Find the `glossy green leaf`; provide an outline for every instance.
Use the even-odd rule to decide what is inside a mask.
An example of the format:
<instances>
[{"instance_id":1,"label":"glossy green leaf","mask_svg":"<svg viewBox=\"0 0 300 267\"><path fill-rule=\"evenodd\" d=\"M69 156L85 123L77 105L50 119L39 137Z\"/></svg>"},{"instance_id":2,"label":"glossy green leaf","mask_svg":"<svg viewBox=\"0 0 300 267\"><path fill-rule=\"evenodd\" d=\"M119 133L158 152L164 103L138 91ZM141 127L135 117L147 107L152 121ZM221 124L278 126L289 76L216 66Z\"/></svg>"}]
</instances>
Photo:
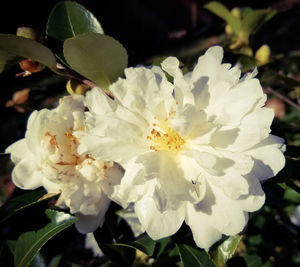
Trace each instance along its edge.
<instances>
[{"instance_id":1,"label":"glossy green leaf","mask_svg":"<svg viewBox=\"0 0 300 267\"><path fill-rule=\"evenodd\" d=\"M149 256L153 256L151 255L153 254L156 242L153 240L147 235L144 235L132 242L128 243L117 243L113 244L116 246L120 246L129 247L135 249L137 249L143 252Z\"/></svg>"},{"instance_id":2,"label":"glossy green leaf","mask_svg":"<svg viewBox=\"0 0 300 267\"><path fill-rule=\"evenodd\" d=\"M232 14L227 8L226 6L225 6L221 3L216 1L212 1L205 5L204 7L227 22L231 27L234 33L238 35L240 31L241 27L241 20L237 17Z\"/></svg>"},{"instance_id":3,"label":"glossy green leaf","mask_svg":"<svg viewBox=\"0 0 300 267\"><path fill-rule=\"evenodd\" d=\"M242 236L238 235L234 236L232 236L227 239L214 250L211 252L210 253L212 257L213 262L215 263L217 267L223 267L224 265L234 254L238 245L242 238Z\"/></svg>"},{"instance_id":4,"label":"glossy green leaf","mask_svg":"<svg viewBox=\"0 0 300 267\"><path fill-rule=\"evenodd\" d=\"M208 255L205 251L191 247L187 245L183 244L176 244L180 256L181 262L182 267L215 267L214 263L210 260Z\"/></svg>"},{"instance_id":5,"label":"glossy green leaf","mask_svg":"<svg viewBox=\"0 0 300 267\"><path fill-rule=\"evenodd\" d=\"M94 82L98 85L105 89L108 89L109 85L123 75L123 72L127 65L128 59L127 53L124 47L117 41L111 37L95 33L86 33L66 40L64 44L64 57L71 68L80 74Z\"/></svg>"},{"instance_id":6,"label":"glossy green leaf","mask_svg":"<svg viewBox=\"0 0 300 267\"><path fill-rule=\"evenodd\" d=\"M24 233L18 238L15 249L14 254L14 261L15 265L19 267L23 267L28 266L35 256L46 242L54 236L63 230L69 227L76 222L76 218L75 217L65 213L52 210L46 210L45 212L47 216L51 221L44 227L35 232L35 231L28 232Z\"/></svg>"},{"instance_id":7,"label":"glossy green leaf","mask_svg":"<svg viewBox=\"0 0 300 267\"><path fill-rule=\"evenodd\" d=\"M258 28L274 16L277 12L276 10L271 10L273 11L267 10L254 10L254 11L247 13L242 22L241 29L242 34L245 39L248 39L251 34L258 30Z\"/></svg>"},{"instance_id":8,"label":"glossy green leaf","mask_svg":"<svg viewBox=\"0 0 300 267\"><path fill-rule=\"evenodd\" d=\"M47 266L44 258L41 253L38 252L35 256L34 258L29 265L29 267L45 267ZM6 243L8 247L12 254L13 256L14 254L17 241L15 240L7 240ZM49 267L58 267L56 266L50 266L49 264Z\"/></svg>"},{"instance_id":9,"label":"glossy green leaf","mask_svg":"<svg viewBox=\"0 0 300 267\"><path fill-rule=\"evenodd\" d=\"M33 40L26 38L14 35L6 34L0 34L0 50L5 51L12 56L20 56L24 58L29 58L33 60L41 63L45 65L55 72L59 72L56 68L56 62L55 55L45 46Z\"/></svg>"},{"instance_id":10,"label":"glossy green leaf","mask_svg":"<svg viewBox=\"0 0 300 267\"><path fill-rule=\"evenodd\" d=\"M93 14L84 7L78 3L71 1L64 1L58 3L53 9L50 14L48 20L46 33L50 36L61 41L64 41L69 38L85 33L89 32L93 32L103 34L103 30L100 24Z\"/></svg>"},{"instance_id":11,"label":"glossy green leaf","mask_svg":"<svg viewBox=\"0 0 300 267\"><path fill-rule=\"evenodd\" d=\"M58 196L60 194L46 194L46 191L43 189L38 189L40 190L35 190L9 200L0 208L0 225L4 222L10 217L16 213L22 210L40 203L45 201L49 201L49 200Z\"/></svg>"}]
</instances>

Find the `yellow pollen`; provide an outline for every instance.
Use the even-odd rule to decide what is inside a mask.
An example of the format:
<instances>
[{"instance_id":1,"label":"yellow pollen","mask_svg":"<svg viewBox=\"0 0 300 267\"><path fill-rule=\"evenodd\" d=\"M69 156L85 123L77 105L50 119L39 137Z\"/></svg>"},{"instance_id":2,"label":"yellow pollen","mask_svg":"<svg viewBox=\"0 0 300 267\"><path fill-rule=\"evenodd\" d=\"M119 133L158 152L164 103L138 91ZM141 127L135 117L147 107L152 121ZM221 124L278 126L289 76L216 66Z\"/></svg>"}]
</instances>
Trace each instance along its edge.
<instances>
[{"instance_id":1,"label":"yellow pollen","mask_svg":"<svg viewBox=\"0 0 300 267\"><path fill-rule=\"evenodd\" d=\"M184 145L185 141L180 135L180 134L173 129L169 126L165 127L159 127L163 130L157 130L153 128L150 135L146 137L147 139L152 141L152 145L151 143L150 149L155 151L162 150L178 150Z\"/></svg>"}]
</instances>

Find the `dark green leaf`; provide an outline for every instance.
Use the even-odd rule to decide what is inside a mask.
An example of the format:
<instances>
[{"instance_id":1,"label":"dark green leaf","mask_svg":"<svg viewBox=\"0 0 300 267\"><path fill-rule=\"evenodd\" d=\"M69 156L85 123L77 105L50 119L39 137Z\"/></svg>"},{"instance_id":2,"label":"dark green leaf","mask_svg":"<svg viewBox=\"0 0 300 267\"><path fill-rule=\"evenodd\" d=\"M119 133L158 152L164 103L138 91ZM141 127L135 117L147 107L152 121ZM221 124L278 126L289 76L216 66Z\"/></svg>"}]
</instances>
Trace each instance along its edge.
<instances>
[{"instance_id":1,"label":"dark green leaf","mask_svg":"<svg viewBox=\"0 0 300 267\"><path fill-rule=\"evenodd\" d=\"M235 34L238 35L240 31L241 27L241 20L237 17L232 14L222 3L216 1L212 1L205 5L204 7L212 12L227 22L230 26Z\"/></svg>"},{"instance_id":2,"label":"dark green leaf","mask_svg":"<svg viewBox=\"0 0 300 267\"><path fill-rule=\"evenodd\" d=\"M61 254L57 255L51 259L50 263L49 263L48 267L58 267L61 260L63 256L64 255Z\"/></svg>"},{"instance_id":3,"label":"dark green leaf","mask_svg":"<svg viewBox=\"0 0 300 267\"><path fill-rule=\"evenodd\" d=\"M45 261L41 253L37 253L33 260L32 261L29 265L29 267L45 267L47 266ZM7 240L6 242L9 249L14 256L14 253L17 241L13 240ZM50 266L49 264L49 267L58 267L56 266Z\"/></svg>"},{"instance_id":4,"label":"dark green leaf","mask_svg":"<svg viewBox=\"0 0 300 267\"><path fill-rule=\"evenodd\" d=\"M152 240L148 235L144 235L132 242L126 244L124 243L117 243L113 244L116 246L120 246L129 247L135 249L137 249L143 252L149 256L153 256L152 255L154 251L155 245L156 244L154 240Z\"/></svg>"},{"instance_id":5,"label":"dark green leaf","mask_svg":"<svg viewBox=\"0 0 300 267\"><path fill-rule=\"evenodd\" d=\"M158 256L156 257L160 257L164 252L167 246L171 240L169 237L167 237L156 241L155 254L156 255Z\"/></svg>"},{"instance_id":6,"label":"dark green leaf","mask_svg":"<svg viewBox=\"0 0 300 267\"><path fill-rule=\"evenodd\" d=\"M54 236L63 230L69 227L76 222L76 218L75 217L65 213L52 210L46 210L45 212L48 217L51 221L44 227L35 232L35 231L28 232L24 233L18 238L14 253L14 261L15 265L19 267L23 267L28 266L35 256L46 242Z\"/></svg>"},{"instance_id":7,"label":"dark green leaf","mask_svg":"<svg viewBox=\"0 0 300 267\"><path fill-rule=\"evenodd\" d=\"M257 63L256 59L252 57L244 55L242 55L239 59L239 61L242 66L241 70L242 70L243 74L244 73L251 70L252 69L254 69L256 67Z\"/></svg>"},{"instance_id":8,"label":"dark green leaf","mask_svg":"<svg viewBox=\"0 0 300 267\"><path fill-rule=\"evenodd\" d=\"M103 30L100 24L91 12L86 9L81 5L75 2L71 1L64 1L57 4L53 9L49 16L47 26L47 35L59 40L64 41L69 38L85 33L89 32L93 32L103 34Z\"/></svg>"},{"instance_id":9,"label":"dark green leaf","mask_svg":"<svg viewBox=\"0 0 300 267\"><path fill-rule=\"evenodd\" d=\"M56 68L56 62L55 55L48 48L41 44L33 40L26 38L14 35L4 34L0 34L0 50L5 51L12 56L20 56L24 58L28 58L41 63L45 65L55 72L59 72Z\"/></svg>"},{"instance_id":10,"label":"dark green leaf","mask_svg":"<svg viewBox=\"0 0 300 267\"><path fill-rule=\"evenodd\" d=\"M258 28L274 16L277 12L276 10L254 10L254 11L247 13L242 22L241 29L242 34L245 39L248 39L251 34L258 30Z\"/></svg>"},{"instance_id":11,"label":"dark green leaf","mask_svg":"<svg viewBox=\"0 0 300 267\"><path fill-rule=\"evenodd\" d=\"M108 89L109 85L122 75L125 68L126 68L128 60L127 54L125 48L117 41L111 37L95 33L86 33L66 40L64 44L64 56L67 62L73 70L86 77L105 89Z\"/></svg>"},{"instance_id":12,"label":"dark green leaf","mask_svg":"<svg viewBox=\"0 0 300 267\"><path fill-rule=\"evenodd\" d=\"M215 263L217 267L223 267L224 265L227 261L229 259L233 256L238 245L242 238L242 236L238 235L234 236L231 236L227 239L214 250L210 253L212 255L212 259L214 263Z\"/></svg>"},{"instance_id":13,"label":"dark green leaf","mask_svg":"<svg viewBox=\"0 0 300 267\"><path fill-rule=\"evenodd\" d=\"M177 249L178 249L181 261L182 267L215 267L214 263L210 260L207 253L206 252L199 249L196 249L187 245L183 244L177 244Z\"/></svg>"},{"instance_id":14,"label":"dark green leaf","mask_svg":"<svg viewBox=\"0 0 300 267\"><path fill-rule=\"evenodd\" d=\"M6 69L10 67L10 66L15 64L22 58L20 57L19 57L6 51L4 51L0 50L0 73L1 73Z\"/></svg>"},{"instance_id":15,"label":"dark green leaf","mask_svg":"<svg viewBox=\"0 0 300 267\"><path fill-rule=\"evenodd\" d=\"M247 264L247 267L253 267L262 266L262 260L260 256L256 255L245 255L244 258Z\"/></svg>"},{"instance_id":16,"label":"dark green leaf","mask_svg":"<svg viewBox=\"0 0 300 267\"><path fill-rule=\"evenodd\" d=\"M48 201L53 198L57 197L60 194L46 194L46 191L43 189L38 189L40 190L35 190L24 194L15 198L11 199L3 205L0 209L0 224L1 224L17 212L29 207L40 203L44 201Z\"/></svg>"}]
</instances>

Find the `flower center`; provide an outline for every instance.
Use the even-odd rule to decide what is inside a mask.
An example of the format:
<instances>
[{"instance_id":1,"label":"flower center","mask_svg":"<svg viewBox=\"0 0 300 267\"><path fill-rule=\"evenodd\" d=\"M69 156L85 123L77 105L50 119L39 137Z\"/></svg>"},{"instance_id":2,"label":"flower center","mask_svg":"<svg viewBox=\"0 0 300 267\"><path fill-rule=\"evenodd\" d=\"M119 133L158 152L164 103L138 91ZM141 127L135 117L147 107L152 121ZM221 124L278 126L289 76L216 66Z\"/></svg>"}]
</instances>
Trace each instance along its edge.
<instances>
[{"instance_id":1,"label":"flower center","mask_svg":"<svg viewBox=\"0 0 300 267\"><path fill-rule=\"evenodd\" d=\"M64 135L60 135L59 142L57 136L49 132L46 132L45 135L44 143L48 159L46 169L49 175L52 173L53 179L63 179L67 181L71 177L81 175L86 179L95 181L99 179L106 178L105 169L112 167L113 163L111 162L106 162L99 160L95 159L89 155L79 155L77 152L77 148L79 144L79 140L73 135L72 129L69 131L65 132Z\"/></svg>"},{"instance_id":2,"label":"flower center","mask_svg":"<svg viewBox=\"0 0 300 267\"><path fill-rule=\"evenodd\" d=\"M170 150L174 151L178 150L184 145L185 141L180 135L177 131L176 131L170 126L164 125L160 125L159 130L154 128L151 130L151 132L149 136L147 136L147 139L152 141L152 143L150 147L150 149L155 151L162 150ZM155 128L156 124L153 124Z\"/></svg>"}]
</instances>

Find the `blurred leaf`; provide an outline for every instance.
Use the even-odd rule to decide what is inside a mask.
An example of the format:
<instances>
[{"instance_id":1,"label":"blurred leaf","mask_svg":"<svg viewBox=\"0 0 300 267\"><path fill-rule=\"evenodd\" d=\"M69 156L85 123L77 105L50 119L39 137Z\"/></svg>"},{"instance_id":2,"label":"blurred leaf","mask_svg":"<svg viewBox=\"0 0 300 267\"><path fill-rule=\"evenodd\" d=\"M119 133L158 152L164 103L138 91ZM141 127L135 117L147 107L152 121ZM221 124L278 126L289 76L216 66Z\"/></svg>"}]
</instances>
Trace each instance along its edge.
<instances>
[{"instance_id":1,"label":"blurred leaf","mask_svg":"<svg viewBox=\"0 0 300 267\"><path fill-rule=\"evenodd\" d=\"M17 241L14 253L14 261L15 265L19 267L28 266L35 256L46 242L54 236L63 230L69 227L76 222L76 218L75 217L65 213L52 210L46 210L45 212L48 217L51 221L44 227L35 232L36 231L27 232L20 235Z\"/></svg>"},{"instance_id":2,"label":"blurred leaf","mask_svg":"<svg viewBox=\"0 0 300 267\"><path fill-rule=\"evenodd\" d=\"M244 73L250 70L255 68L256 67L256 63L257 63L254 57L246 56L247 55L243 55L239 58L239 62L242 66L241 70L242 70L243 74Z\"/></svg>"},{"instance_id":3,"label":"blurred leaf","mask_svg":"<svg viewBox=\"0 0 300 267\"><path fill-rule=\"evenodd\" d=\"M55 55L45 46L33 40L18 36L14 35L6 34L0 34L0 50L5 51L12 56L20 56L26 58L28 58L41 63L45 65L55 72L59 73L56 67L56 62Z\"/></svg>"},{"instance_id":4,"label":"blurred leaf","mask_svg":"<svg viewBox=\"0 0 300 267\"><path fill-rule=\"evenodd\" d=\"M122 75L127 65L128 59L127 53L124 47L117 41L111 37L95 33L86 33L66 40L64 44L64 55L67 62L71 67L74 70L80 74L93 81L97 84L105 89L108 89L109 85Z\"/></svg>"},{"instance_id":5,"label":"blurred leaf","mask_svg":"<svg viewBox=\"0 0 300 267\"><path fill-rule=\"evenodd\" d=\"M167 246L171 240L169 237L165 237L167 238L163 238L159 240L156 240L155 252L154 254L158 257L160 257L164 252Z\"/></svg>"},{"instance_id":6,"label":"blurred leaf","mask_svg":"<svg viewBox=\"0 0 300 267\"><path fill-rule=\"evenodd\" d=\"M61 254L57 255L51 259L50 263L49 263L48 267L59 267L60 262L63 256L64 255Z\"/></svg>"},{"instance_id":7,"label":"blurred leaf","mask_svg":"<svg viewBox=\"0 0 300 267\"><path fill-rule=\"evenodd\" d=\"M156 242L149 237L149 236L145 234L136 240L132 242L126 244L124 243L117 243L113 244L116 246L120 246L129 247L135 249L137 249L143 252L149 256L153 256L151 255L153 254Z\"/></svg>"},{"instance_id":8,"label":"blurred leaf","mask_svg":"<svg viewBox=\"0 0 300 267\"><path fill-rule=\"evenodd\" d=\"M9 200L0 208L0 224L1 224L17 212L45 201L49 201L49 200L58 196L60 194L46 194L46 191L43 189L38 189L40 190L35 190Z\"/></svg>"},{"instance_id":9,"label":"blurred leaf","mask_svg":"<svg viewBox=\"0 0 300 267\"><path fill-rule=\"evenodd\" d=\"M216 1L212 1L205 5L204 7L212 12L227 22L231 27L234 33L237 35L239 34L241 27L241 20L235 16L221 3Z\"/></svg>"},{"instance_id":10,"label":"blurred leaf","mask_svg":"<svg viewBox=\"0 0 300 267\"><path fill-rule=\"evenodd\" d=\"M93 32L103 34L103 30L100 24L93 14L84 7L78 3L71 1L64 1L58 3L53 9L50 14L48 20L46 33L50 36L61 41L64 41L69 38L85 33L89 32Z\"/></svg>"},{"instance_id":11,"label":"blurred leaf","mask_svg":"<svg viewBox=\"0 0 300 267\"><path fill-rule=\"evenodd\" d=\"M262 260L260 256L256 255L245 255L244 258L245 262L246 260L247 266L248 267L255 267L262 266Z\"/></svg>"},{"instance_id":12,"label":"blurred leaf","mask_svg":"<svg viewBox=\"0 0 300 267\"><path fill-rule=\"evenodd\" d=\"M238 245L242 238L242 236L238 235L234 236L231 236L227 239L214 250L211 252L210 253L210 254L212 257L213 262L215 263L217 267L223 267L224 265L227 261L229 259L233 256L238 246Z\"/></svg>"},{"instance_id":13,"label":"blurred leaf","mask_svg":"<svg viewBox=\"0 0 300 267\"><path fill-rule=\"evenodd\" d=\"M204 251L199 250L201 249L196 249L187 245L183 244L177 244L177 249L178 249L181 261L182 267L215 267L214 263L209 259L208 254Z\"/></svg>"},{"instance_id":14,"label":"blurred leaf","mask_svg":"<svg viewBox=\"0 0 300 267\"><path fill-rule=\"evenodd\" d=\"M248 39L251 34L258 30L258 28L274 16L277 12L276 10L255 10L251 12L248 12L247 14L242 21L241 28L241 32L244 38Z\"/></svg>"}]
</instances>

